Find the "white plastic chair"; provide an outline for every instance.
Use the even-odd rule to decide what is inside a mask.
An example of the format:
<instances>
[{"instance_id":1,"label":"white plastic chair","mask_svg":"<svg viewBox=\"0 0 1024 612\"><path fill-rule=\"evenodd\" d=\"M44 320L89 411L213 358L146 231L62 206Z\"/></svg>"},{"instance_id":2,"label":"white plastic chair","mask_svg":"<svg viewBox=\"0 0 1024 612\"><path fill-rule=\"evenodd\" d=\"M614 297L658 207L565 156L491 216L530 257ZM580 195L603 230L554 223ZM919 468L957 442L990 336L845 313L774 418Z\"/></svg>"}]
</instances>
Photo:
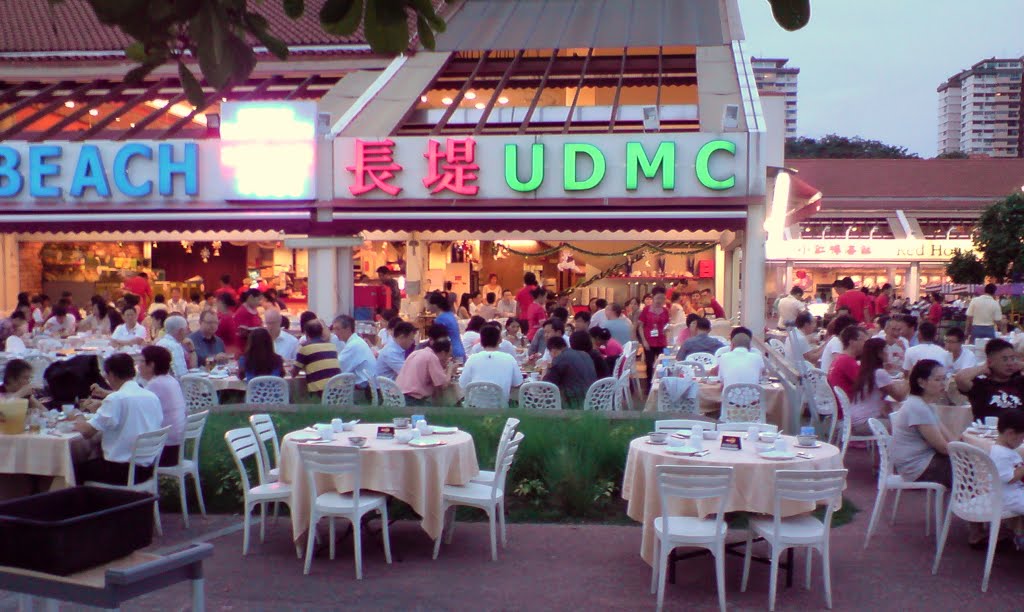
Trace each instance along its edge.
<instances>
[{"instance_id":1,"label":"white plastic chair","mask_svg":"<svg viewBox=\"0 0 1024 612\"><path fill-rule=\"evenodd\" d=\"M32 382L34 386L40 386L44 385L45 381L44 375L46 370L54 361L53 357L43 354L36 354L25 357L24 360L32 367Z\"/></svg>"},{"instance_id":2,"label":"white plastic chair","mask_svg":"<svg viewBox=\"0 0 1024 612\"><path fill-rule=\"evenodd\" d=\"M245 403L263 405L280 405L289 403L289 387L286 379L276 376L258 376L250 380L246 386Z\"/></svg>"},{"instance_id":3,"label":"white plastic chair","mask_svg":"<svg viewBox=\"0 0 1024 612\"><path fill-rule=\"evenodd\" d=\"M465 388L464 405L467 408L484 409L504 409L508 407L507 400L504 396L502 387L495 383L483 381L476 381L467 384Z\"/></svg>"},{"instance_id":4,"label":"white plastic chair","mask_svg":"<svg viewBox=\"0 0 1024 612\"><path fill-rule=\"evenodd\" d=\"M870 455L873 462L875 452L876 436L872 435L855 435L850 432L845 441L847 446L852 442L862 442L867 444ZM843 389L837 387L833 388L836 397L841 408L845 419L849 421L850 419L849 407L851 403L849 398ZM852 428L852 421L849 426Z\"/></svg>"},{"instance_id":5,"label":"white plastic chair","mask_svg":"<svg viewBox=\"0 0 1024 612\"><path fill-rule=\"evenodd\" d=\"M152 494L156 497L153 508L155 528L158 534L163 535L159 509L159 498L158 475L156 468L171 427L165 427L154 431L143 433L135 438L125 486L95 481L85 481L83 485L114 489L127 490ZM151 478L141 482L135 482L136 467L148 461L154 468Z\"/></svg>"},{"instance_id":6,"label":"white plastic chair","mask_svg":"<svg viewBox=\"0 0 1024 612\"><path fill-rule=\"evenodd\" d=\"M834 439L831 433L829 439L829 443L833 444L840 449L840 460L845 466L845 456L850 442L852 426L852 420L848 415L844 414L844 418L840 419L833 424Z\"/></svg>"},{"instance_id":7,"label":"white plastic chair","mask_svg":"<svg viewBox=\"0 0 1024 612\"><path fill-rule=\"evenodd\" d=\"M879 420L872 418L867 421L874 433L879 449L880 466L878 474L876 499L865 538L864 547L867 547L875 529L888 491L892 490L896 492L890 523L894 522L899 502L899 497L902 490L922 490L926 491L925 516L925 536L930 534L931 515L934 511L936 534L937 538L943 499L947 489L942 484L920 481L906 481L894 471L890 455L891 436ZM935 498L933 506L933 494Z\"/></svg>"},{"instance_id":8,"label":"white plastic chair","mask_svg":"<svg viewBox=\"0 0 1024 612\"><path fill-rule=\"evenodd\" d=\"M395 408L402 408L406 407L406 403L405 396L394 380L383 376L379 376L375 378L381 406Z\"/></svg>"},{"instance_id":9,"label":"white plastic chair","mask_svg":"<svg viewBox=\"0 0 1024 612\"><path fill-rule=\"evenodd\" d=\"M369 393L370 405L375 406L380 405L379 390L376 380L375 372L370 370L369 366L364 366L358 370L357 377L366 379ZM358 399L358 394L354 393L354 401Z\"/></svg>"},{"instance_id":10,"label":"white plastic chair","mask_svg":"<svg viewBox=\"0 0 1024 612\"><path fill-rule=\"evenodd\" d=\"M725 345L714 351L713 355L716 359L716 360L726 353L730 352L732 349L731 345Z\"/></svg>"},{"instance_id":11,"label":"white plastic chair","mask_svg":"<svg viewBox=\"0 0 1024 612\"><path fill-rule=\"evenodd\" d=\"M381 515L381 526L386 563L392 564L387 506L387 496L381 493L361 491L361 458L360 449L346 446L318 446L310 444L299 444L298 448L307 478L310 498L310 514L304 570L306 576L310 573L317 528L320 518L329 517L329 556L332 561L335 557L335 516L349 519L352 523L356 578L362 580L362 560L361 539L362 517L369 512L376 511ZM351 479L353 489L351 493L340 493L335 490L317 494L316 474L325 474L334 478L347 477Z\"/></svg>"},{"instance_id":12,"label":"white plastic chair","mask_svg":"<svg viewBox=\"0 0 1024 612\"><path fill-rule=\"evenodd\" d=\"M677 367L684 368L690 368L693 377L702 377L707 376L708 367L707 369L704 364L698 361L688 359L679 362Z\"/></svg>"},{"instance_id":13,"label":"white plastic chair","mask_svg":"<svg viewBox=\"0 0 1024 612\"><path fill-rule=\"evenodd\" d=\"M766 412L764 394L764 389L761 385L746 383L735 383L725 387L722 393L721 418L722 422L758 422L762 423L766 421Z\"/></svg>"},{"instance_id":14,"label":"white plastic chair","mask_svg":"<svg viewBox=\"0 0 1024 612\"><path fill-rule=\"evenodd\" d=\"M352 373L340 373L330 378L327 383L323 391L321 399L321 404L327 406L344 406L349 407L355 405L355 385L358 377Z\"/></svg>"},{"instance_id":15,"label":"white plastic chair","mask_svg":"<svg viewBox=\"0 0 1024 612\"><path fill-rule=\"evenodd\" d=\"M561 410L562 408L560 391L557 385L549 382L539 381L533 381L522 384L519 390L519 408L535 410Z\"/></svg>"},{"instance_id":16,"label":"white plastic chair","mask_svg":"<svg viewBox=\"0 0 1024 612\"><path fill-rule=\"evenodd\" d=\"M268 482L276 482L279 478L280 443L277 435L275 426L269 414L261 413L252 415L249 419L250 425L259 442L259 459L263 466ZM270 442L272 453L272 462L266 447L266 442Z\"/></svg>"},{"instance_id":17,"label":"white plastic chair","mask_svg":"<svg viewBox=\"0 0 1024 612\"><path fill-rule=\"evenodd\" d=\"M633 410L631 382L631 373L628 371L623 371L617 379L616 390L614 401L614 410L619 411Z\"/></svg>"},{"instance_id":18,"label":"white plastic chair","mask_svg":"<svg viewBox=\"0 0 1024 612\"><path fill-rule=\"evenodd\" d=\"M495 518L500 522L502 547L506 546L507 540L504 511L505 488L507 474L524 435L518 431L513 439L506 444L496 470L495 478L490 485L471 482L465 486L445 485L443 491L443 514L446 522L443 532L435 541L433 555L435 561L439 553L442 537L450 544L455 524L455 506L476 507L486 512L489 520L491 551L491 561L497 561L496 527Z\"/></svg>"},{"instance_id":19,"label":"white plastic chair","mask_svg":"<svg viewBox=\"0 0 1024 612\"><path fill-rule=\"evenodd\" d=\"M239 472L244 500L243 527L243 556L248 554L250 535L250 515L254 507L259 505L261 511L260 526L260 541L263 542L265 538L266 503L290 502L292 487L287 484L269 481L261 457L260 449L261 445L252 428L239 428L225 432L225 439ZM244 461L250 457L256 457L255 461L259 483L256 487L251 486ZM297 547L297 555L301 555Z\"/></svg>"},{"instance_id":20,"label":"white plastic chair","mask_svg":"<svg viewBox=\"0 0 1024 612\"><path fill-rule=\"evenodd\" d=\"M180 381L182 391L185 398L186 408L189 413L203 412L219 406L219 398L216 389L211 380L204 376L189 374L182 377Z\"/></svg>"},{"instance_id":21,"label":"white plastic chair","mask_svg":"<svg viewBox=\"0 0 1024 612\"><path fill-rule=\"evenodd\" d=\"M618 360L622 362L621 370L617 372L613 371L612 376L617 378L623 374L627 374L629 378L629 387L632 392L635 384L640 384L636 380L632 378L636 366L638 355L638 348L639 346L637 341L629 341L623 347L623 355L624 359ZM646 375L650 378L654 374L649 371Z\"/></svg>"},{"instance_id":22,"label":"white plastic chair","mask_svg":"<svg viewBox=\"0 0 1024 612\"><path fill-rule=\"evenodd\" d=\"M953 475L952 488L949 505L944 518L932 571L933 575L937 573L947 536L951 519L954 514L965 521L988 524L989 536L981 592L987 591L1001 520L1019 515L1004 509L1004 486L993 460L983 451L963 442L951 442L948 446Z\"/></svg>"},{"instance_id":23,"label":"white plastic chair","mask_svg":"<svg viewBox=\"0 0 1024 612\"><path fill-rule=\"evenodd\" d=\"M710 430L715 425L714 423L700 420L682 419L665 419L655 421L655 431L677 431L685 429L690 429L697 424Z\"/></svg>"},{"instance_id":24,"label":"white plastic chair","mask_svg":"<svg viewBox=\"0 0 1024 612\"><path fill-rule=\"evenodd\" d=\"M706 370L711 370L718 364L718 360L714 354L706 352L698 352L690 354L686 357L686 361L693 361L702 364Z\"/></svg>"},{"instance_id":25,"label":"white plastic chair","mask_svg":"<svg viewBox=\"0 0 1024 612\"><path fill-rule=\"evenodd\" d=\"M614 411L616 406L615 395L618 390L618 380L612 377L608 377L595 381L588 389L584 401L583 410Z\"/></svg>"},{"instance_id":26,"label":"white plastic chair","mask_svg":"<svg viewBox=\"0 0 1024 612\"><path fill-rule=\"evenodd\" d=\"M770 338L767 342L768 346L776 352L779 356L785 357L785 345L781 341L776 338Z\"/></svg>"},{"instance_id":27,"label":"white plastic chair","mask_svg":"<svg viewBox=\"0 0 1024 612\"><path fill-rule=\"evenodd\" d=\"M176 479L180 495L183 521L185 528L189 527L186 481L187 475L192 477L196 496L202 516L207 515L199 476L199 448L202 435L209 414L209 410L190 414L186 418L183 441L179 448L179 455L178 464L173 466L163 466L157 468L157 475ZM191 454L187 452L186 447L192 440L192 447Z\"/></svg>"},{"instance_id":28,"label":"white plastic chair","mask_svg":"<svg viewBox=\"0 0 1024 612\"><path fill-rule=\"evenodd\" d=\"M824 590L827 608L832 609L830 558L830 530L834 509L840 503L847 473L846 469L832 470L780 470L775 472L774 481L775 492L773 516L769 518L752 517L749 523L741 591L746 592L754 537L763 538L771 547L771 560L769 598L769 610L774 612L779 560L779 556L784 550L795 547L804 547L808 549L806 565L805 588L810 589L812 569L811 560L812 550L817 550L822 557ZM784 501L823 502L827 503L824 521L819 520L810 513L783 518L781 506Z\"/></svg>"},{"instance_id":29,"label":"white plastic chair","mask_svg":"<svg viewBox=\"0 0 1024 612\"><path fill-rule=\"evenodd\" d=\"M826 375L822 370L812 367L806 367L800 374L800 386L804 402L807 407L813 425L820 424L826 416L836 415L836 398L831 394Z\"/></svg>"},{"instance_id":30,"label":"white plastic chair","mask_svg":"<svg viewBox=\"0 0 1024 612\"><path fill-rule=\"evenodd\" d=\"M731 423L718 423L716 429L721 432L748 432L751 427L757 427L760 432L778 433L779 427L773 424L753 422L735 422Z\"/></svg>"},{"instance_id":31,"label":"white plastic chair","mask_svg":"<svg viewBox=\"0 0 1024 612\"><path fill-rule=\"evenodd\" d=\"M678 404L674 404L669 401L668 396L664 391L664 379L662 379L657 391L657 408L658 412L678 412L686 414L700 415L699 402L699 398L685 396Z\"/></svg>"},{"instance_id":32,"label":"white plastic chair","mask_svg":"<svg viewBox=\"0 0 1024 612\"><path fill-rule=\"evenodd\" d=\"M501 460L504 454L504 450L507 445L515 436L520 420L511 417L507 419L500 436L495 457L495 467L494 471L486 470L480 470L477 476L471 479L471 482L490 485L494 482L495 476L500 470Z\"/></svg>"},{"instance_id":33,"label":"white plastic chair","mask_svg":"<svg viewBox=\"0 0 1024 612\"><path fill-rule=\"evenodd\" d=\"M725 611L726 605L724 566L726 536L728 528L724 520L732 487L733 467L660 465L655 468L662 511L661 516L654 518L656 567L652 567L651 593L657 591L657 611L661 610L663 606L668 560L673 549L680 546L687 547L704 548L710 551L715 559L717 586L720 610ZM697 500L718 498L718 507L713 519L684 516L673 516L669 515L670 499L682 499Z\"/></svg>"}]
</instances>

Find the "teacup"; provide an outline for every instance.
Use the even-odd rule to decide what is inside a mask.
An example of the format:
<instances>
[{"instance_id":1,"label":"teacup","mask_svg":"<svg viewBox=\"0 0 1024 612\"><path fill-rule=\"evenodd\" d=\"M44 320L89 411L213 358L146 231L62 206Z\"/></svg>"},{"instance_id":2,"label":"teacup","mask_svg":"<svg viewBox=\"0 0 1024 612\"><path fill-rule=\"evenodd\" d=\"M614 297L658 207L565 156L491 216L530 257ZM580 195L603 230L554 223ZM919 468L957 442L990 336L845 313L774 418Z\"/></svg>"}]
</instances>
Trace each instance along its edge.
<instances>
[{"instance_id":1,"label":"teacup","mask_svg":"<svg viewBox=\"0 0 1024 612\"><path fill-rule=\"evenodd\" d=\"M400 429L410 427L410 417L395 417L393 420L393 426Z\"/></svg>"},{"instance_id":2,"label":"teacup","mask_svg":"<svg viewBox=\"0 0 1024 612\"><path fill-rule=\"evenodd\" d=\"M396 442L404 444L412 440L414 431L412 430L404 430L396 433L395 438Z\"/></svg>"},{"instance_id":3,"label":"teacup","mask_svg":"<svg viewBox=\"0 0 1024 612\"><path fill-rule=\"evenodd\" d=\"M663 431L656 432L651 432L648 434L650 442L658 444L661 444L666 442L668 438L668 433Z\"/></svg>"},{"instance_id":4,"label":"teacup","mask_svg":"<svg viewBox=\"0 0 1024 612\"><path fill-rule=\"evenodd\" d=\"M349 436L348 439L349 443L354 447L361 448L367 444L367 438L363 436Z\"/></svg>"},{"instance_id":5,"label":"teacup","mask_svg":"<svg viewBox=\"0 0 1024 612\"><path fill-rule=\"evenodd\" d=\"M718 436L718 432L715 430L705 430L702 435L704 440L716 440Z\"/></svg>"},{"instance_id":6,"label":"teacup","mask_svg":"<svg viewBox=\"0 0 1024 612\"><path fill-rule=\"evenodd\" d=\"M984 424L986 428L991 429L997 429L998 425L998 416L988 416L984 418Z\"/></svg>"},{"instance_id":7,"label":"teacup","mask_svg":"<svg viewBox=\"0 0 1024 612\"><path fill-rule=\"evenodd\" d=\"M789 442L784 438L780 437L774 441L774 450L781 452L785 452L789 450Z\"/></svg>"},{"instance_id":8,"label":"teacup","mask_svg":"<svg viewBox=\"0 0 1024 612\"><path fill-rule=\"evenodd\" d=\"M352 422L343 422L342 427L343 431L353 431L356 425L355 421L350 421Z\"/></svg>"},{"instance_id":9,"label":"teacup","mask_svg":"<svg viewBox=\"0 0 1024 612\"><path fill-rule=\"evenodd\" d=\"M813 435L806 435L802 434L797 436L797 442L802 446L812 446L817 441L817 437Z\"/></svg>"},{"instance_id":10,"label":"teacup","mask_svg":"<svg viewBox=\"0 0 1024 612\"><path fill-rule=\"evenodd\" d=\"M773 432L760 432L759 437L760 441L767 443L772 443L776 442L779 437L777 433Z\"/></svg>"},{"instance_id":11,"label":"teacup","mask_svg":"<svg viewBox=\"0 0 1024 612\"><path fill-rule=\"evenodd\" d=\"M323 424L318 424L316 427L316 431L321 438L325 440L329 440L333 439L334 430L332 426Z\"/></svg>"},{"instance_id":12,"label":"teacup","mask_svg":"<svg viewBox=\"0 0 1024 612\"><path fill-rule=\"evenodd\" d=\"M331 420L331 425L333 432L339 432L344 431L344 423L343 419L339 418L335 418Z\"/></svg>"}]
</instances>

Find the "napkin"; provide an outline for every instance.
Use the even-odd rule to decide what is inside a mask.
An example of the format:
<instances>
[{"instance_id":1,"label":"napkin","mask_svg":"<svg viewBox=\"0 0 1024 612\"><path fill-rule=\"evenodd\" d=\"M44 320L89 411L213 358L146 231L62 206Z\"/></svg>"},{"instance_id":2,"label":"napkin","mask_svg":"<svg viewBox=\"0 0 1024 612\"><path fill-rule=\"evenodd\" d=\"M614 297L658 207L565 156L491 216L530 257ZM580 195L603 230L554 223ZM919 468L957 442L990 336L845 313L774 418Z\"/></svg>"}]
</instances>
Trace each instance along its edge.
<instances>
[{"instance_id":1,"label":"napkin","mask_svg":"<svg viewBox=\"0 0 1024 612\"><path fill-rule=\"evenodd\" d=\"M687 399L696 399L698 395L698 387L694 380L689 378L672 377L668 377L661 380L661 393L665 393L667 402L671 405L677 405L682 403Z\"/></svg>"}]
</instances>

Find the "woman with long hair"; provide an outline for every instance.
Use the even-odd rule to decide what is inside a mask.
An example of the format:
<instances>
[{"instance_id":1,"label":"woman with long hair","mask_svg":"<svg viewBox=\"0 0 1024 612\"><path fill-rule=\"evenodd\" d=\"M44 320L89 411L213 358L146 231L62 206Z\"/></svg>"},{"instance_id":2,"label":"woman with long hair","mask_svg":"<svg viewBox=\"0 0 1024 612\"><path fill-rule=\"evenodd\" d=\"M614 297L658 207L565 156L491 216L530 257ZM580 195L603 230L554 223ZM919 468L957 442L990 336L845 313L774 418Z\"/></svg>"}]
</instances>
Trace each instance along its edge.
<instances>
[{"instance_id":1,"label":"woman with long hair","mask_svg":"<svg viewBox=\"0 0 1024 612\"><path fill-rule=\"evenodd\" d=\"M467 320L471 318L470 309L471 294L467 293L462 294L456 314L457 318L461 320Z\"/></svg>"},{"instance_id":2,"label":"woman with long hair","mask_svg":"<svg viewBox=\"0 0 1024 612\"><path fill-rule=\"evenodd\" d=\"M238 377L247 382L256 376L283 376L283 359L274 351L274 343L268 330L264 328L255 328L249 332L246 350L238 361Z\"/></svg>"},{"instance_id":3,"label":"woman with long hair","mask_svg":"<svg viewBox=\"0 0 1024 612\"><path fill-rule=\"evenodd\" d=\"M908 374L910 395L897 411L891 415L892 426L891 457L895 470L906 481L936 482L951 488L952 468L947 445L958 438L945 429L937 417L935 406L940 403L946 383L946 370L939 362L929 359L924 359L917 362Z\"/></svg>"},{"instance_id":4,"label":"woman with long hair","mask_svg":"<svg viewBox=\"0 0 1024 612\"><path fill-rule=\"evenodd\" d=\"M865 342L861 355L859 372L847 390L851 403L848 416L851 420L852 432L856 435L872 435L867 422L869 418L883 419L890 411L884 399L887 395L900 402L907 397L907 387L905 382L895 380L885 369L885 341L874 337Z\"/></svg>"},{"instance_id":5,"label":"woman with long hair","mask_svg":"<svg viewBox=\"0 0 1024 612\"><path fill-rule=\"evenodd\" d=\"M635 326L636 321L640 308L640 302L638 298L634 297L628 299L623 308L622 314L630 320L631 326Z\"/></svg>"}]
</instances>

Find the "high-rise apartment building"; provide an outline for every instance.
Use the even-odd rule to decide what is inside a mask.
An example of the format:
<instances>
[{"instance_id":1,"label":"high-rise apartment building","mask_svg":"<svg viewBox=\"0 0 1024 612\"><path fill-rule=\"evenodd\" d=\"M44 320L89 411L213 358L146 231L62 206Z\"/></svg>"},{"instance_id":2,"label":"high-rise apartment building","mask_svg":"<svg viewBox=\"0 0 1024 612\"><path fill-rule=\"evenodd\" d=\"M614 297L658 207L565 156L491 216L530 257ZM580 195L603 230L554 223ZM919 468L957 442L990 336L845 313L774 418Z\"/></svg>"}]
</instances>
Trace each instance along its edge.
<instances>
[{"instance_id":1,"label":"high-rise apartment building","mask_svg":"<svg viewBox=\"0 0 1024 612\"><path fill-rule=\"evenodd\" d=\"M799 68L787 66L789 59L775 58L750 58L759 94L768 94L781 95L785 96L786 120L786 138L795 138L797 134L797 92Z\"/></svg>"},{"instance_id":2,"label":"high-rise apartment building","mask_svg":"<svg viewBox=\"0 0 1024 612\"><path fill-rule=\"evenodd\" d=\"M1012 59L991 58L980 62L952 77L938 87L938 150L939 154L959 151L969 154L996 157L1024 157L1024 146L1021 99L1024 92L1024 58Z\"/></svg>"}]
</instances>

